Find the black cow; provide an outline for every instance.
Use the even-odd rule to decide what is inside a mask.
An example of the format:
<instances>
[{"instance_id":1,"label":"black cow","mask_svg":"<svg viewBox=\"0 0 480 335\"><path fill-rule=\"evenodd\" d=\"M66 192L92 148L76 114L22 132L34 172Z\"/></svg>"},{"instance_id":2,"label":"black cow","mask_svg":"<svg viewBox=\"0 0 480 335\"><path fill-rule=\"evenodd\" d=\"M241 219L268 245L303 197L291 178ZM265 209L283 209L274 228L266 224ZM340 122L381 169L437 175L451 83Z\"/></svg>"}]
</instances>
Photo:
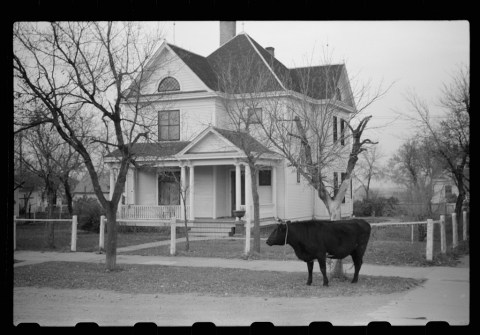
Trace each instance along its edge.
<instances>
[{"instance_id":1,"label":"black cow","mask_svg":"<svg viewBox=\"0 0 480 335\"><path fill-rule=\"evenodd\" d=\"M371 227L369 223L361 219L349 219L351 220L325 221L316 220L290 223L288 220L286 224L278 224L276 228L270 235L266 242L269 246L289 244L294 250L297 257L301 260L307 262L308 272L308 276L307 285L311 285L314 260L318 260L323 277L323 285L328 287L328 279L326 275L326 257L336 259L342 259L350 255L353 260L355 271L352 283L358 282L358 276L363 260L363 256L367 246L370 235Z\"/></svg>"}]
</instances>

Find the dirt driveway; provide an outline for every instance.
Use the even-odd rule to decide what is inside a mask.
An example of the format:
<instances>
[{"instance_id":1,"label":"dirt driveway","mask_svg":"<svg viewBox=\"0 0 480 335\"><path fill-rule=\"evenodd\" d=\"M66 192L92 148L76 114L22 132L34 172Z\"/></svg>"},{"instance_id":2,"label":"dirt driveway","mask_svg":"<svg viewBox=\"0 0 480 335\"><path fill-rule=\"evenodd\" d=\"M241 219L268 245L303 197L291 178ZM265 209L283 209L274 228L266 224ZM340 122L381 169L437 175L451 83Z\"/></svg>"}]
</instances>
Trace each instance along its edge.
<instances>
[{"instance_id":1,"label":"dirt driveway","mask_svg":"<svg viewBox=\"0 0 480 335\"><path fill-rule=\"evenodd\" d=\"M14 324L25 322L35 322L43 326L73 326L79 322L94 322L101 326L132 326L138 322L153 322L160 326L190 326L196 322L212 322L219 326L249 326L256 321L268 321L276 325L308 325L314 321L329 321L334 325L366 325L375 319L367 315L402 297L406 293L398 293L386 295L334 298L269 298L247 297L216 297L187 294L182 295L148 294L126 294L109 291L91 290L73 290L26 287L14 288Z\"/></svg>"}]
</instances>

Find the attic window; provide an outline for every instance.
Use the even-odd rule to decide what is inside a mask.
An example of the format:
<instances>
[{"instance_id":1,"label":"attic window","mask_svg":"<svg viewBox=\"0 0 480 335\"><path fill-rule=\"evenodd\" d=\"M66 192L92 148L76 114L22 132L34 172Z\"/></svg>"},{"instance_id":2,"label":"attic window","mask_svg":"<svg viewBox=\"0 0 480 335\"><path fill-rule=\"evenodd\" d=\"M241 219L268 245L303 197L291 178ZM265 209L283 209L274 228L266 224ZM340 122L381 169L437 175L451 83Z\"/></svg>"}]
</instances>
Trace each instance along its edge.
<instances>
[{"instance_id":1,"label":"attic window","mask_svg":"<svg viewBox=\"0 0 480 335\"><path fill-rule=\"evenodd\" d=\"M180 86L178 81L175 78L171 77L165 77L160 83L158 87L158 92L174 91L178 91L180 90Z\"/></svg>"}]
</instances>

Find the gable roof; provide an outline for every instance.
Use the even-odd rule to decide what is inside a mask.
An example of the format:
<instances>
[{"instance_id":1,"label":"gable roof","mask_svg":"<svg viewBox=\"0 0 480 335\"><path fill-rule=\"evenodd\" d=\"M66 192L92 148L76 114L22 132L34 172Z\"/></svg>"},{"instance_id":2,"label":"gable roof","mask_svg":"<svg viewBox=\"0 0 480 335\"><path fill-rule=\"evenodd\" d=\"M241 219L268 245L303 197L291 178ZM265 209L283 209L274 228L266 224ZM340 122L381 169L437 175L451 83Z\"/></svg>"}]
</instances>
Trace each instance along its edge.
<instances>
[{"instance_id":1,"label":"gable roof","mask_svg":"<svg viewBox=\"0 0 480 335\"><path fill-rule=\"evenodd\" d=\"M259 153L274 153L249 134L247 133L235 131L214 127L211 127L216 131L224 137L229 141L240 149L247 148L251 151Z\"/></svg>"},{"instance_id":2,"label":"gable roof","mask_svg":"<svg viewBox=\"0 0 480 335\"><path fill-rule=\"evenodd\" d=\"M227 76L228 80L219 81L224 84L220 88L221 91L232 93L250 93L257 89L264 91L274 91L283 90L282 84L278 79L275 72L271 68L263 57L258 49L261 48L265 52L270 54L250 38L247 34L243 33L236 36L209 55L207 58L213 70L218 77ZM233 86L225 87L225 82Z\"/></svg>"},{"instance_id":3,"label":"gable roof","mask_svg":"<svg viewBox=\"0 0 480 335\"><path fill-rule=\"evenodd\" d=\"M279 91L288 89L308 96L315 99L328 99L333 98L342 72L346 70L344 64L304 67L289 69L246 33L239 33L206 57L194 53L172 44L166 43L164 44L177 55L198 77L207 87L215 91L234 93L252 93L259 89L264 92ZM222 76L228 76L228 80L221 80ZM241 79L247 77L247 81ZM224 82L228 82L228 88Z\"/></svg>"},{"instance_id":4,"label":"gable roof","mask_svg":"<svg viewBox=\"0 0 480 335\"><path fill-rule=\"evenodd\" d=\"M179 153L180 156L187 153L199 143L207 136L212 133L217 135L223 137L224 141L231 144L236 147L239 154L244 154L243 148L247 145L252 152L274 154L276 153L270 150L250 135L246 133L239 132L210 126L203 131L198 135L186 146Z\"/></svg>"},{"instance_id":5,"label":"gable roof","mask_svg":"<svg viewBox=\"0 0 480 335\"><path fill-rule=\"evenodd\" d=\"M212 90L218 90L218 81L217 77L207 59L204 57L191 52L179 47L172 44L168 44L172 51L174 51L191 70Z\"/></svg>"},{"instance_id":6,"label":"gable roof","mask_svg":"<svg viewBox=\"0 0 480 335\"><path fill-rule=\"evenodd\" d=\"M165 157L172 156L178 153L190 143L189 141L164 141L166 142L150 143L135 143L132 148L133 153L138 157ZM121 153L119 149L116 150L105 156L106 157L121 157Z\"/></svg>"},{"instance_id":7,"label":"gable roof","mask_svg":"<svg viewBox=\"0 0 480 335\"><path fill-rule=\"evenodd\" d=\"M291 88L295 91L316 99L330 99L334 97L340 76L345 67L342 63L337 65L332 65L318 66L294 68L290 70L291 80Z\"/></svg>"}]
</instances>

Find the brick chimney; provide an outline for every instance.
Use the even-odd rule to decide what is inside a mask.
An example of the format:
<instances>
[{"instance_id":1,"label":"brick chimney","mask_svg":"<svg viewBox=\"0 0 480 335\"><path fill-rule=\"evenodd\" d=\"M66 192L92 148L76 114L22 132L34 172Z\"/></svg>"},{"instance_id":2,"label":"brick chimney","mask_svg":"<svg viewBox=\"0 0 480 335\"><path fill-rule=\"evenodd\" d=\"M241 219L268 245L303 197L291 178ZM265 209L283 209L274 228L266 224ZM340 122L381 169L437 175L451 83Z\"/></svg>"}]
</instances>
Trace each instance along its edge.
<instances>
[{"instance_id":1,"label":"brick chimney","mask_svg":"<svg viewBox=\"0 0 480 335\"><path fill-rule=\"evenodd\" d=\"M236 21L220 21L220 47L231 39L236 35Z\"/></svg>"},{"instance_id":2,"label":"brick chimney","mask_svg":"<svg viewBox=\"0 0 480 335\"><path fill-rule=\"evenodd\" d=\"M272 47L266 47L265 49L270 53L273 58L274 56L274 50L276 50Z\"/></svg>"}]
</instances>

